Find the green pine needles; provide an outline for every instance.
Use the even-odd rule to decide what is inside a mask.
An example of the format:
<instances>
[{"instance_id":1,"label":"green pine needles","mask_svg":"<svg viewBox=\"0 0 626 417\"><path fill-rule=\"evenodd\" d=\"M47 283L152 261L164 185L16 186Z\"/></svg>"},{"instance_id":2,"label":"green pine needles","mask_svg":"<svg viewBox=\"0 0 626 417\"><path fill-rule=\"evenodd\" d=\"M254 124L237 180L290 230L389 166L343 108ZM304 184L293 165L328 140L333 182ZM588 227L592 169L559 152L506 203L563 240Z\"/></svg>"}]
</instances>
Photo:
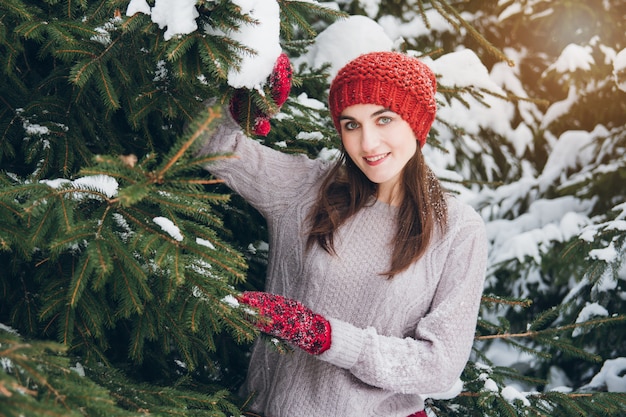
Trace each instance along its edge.
<instances>
[{"instance_id":1,"label":"green pine needles","mask_svg":"<svg viewBox=\"0 0 626 417\"><path fill-rule=\"evenodd\" d=\"M221 416L241 414L229 392L240 382L245 365L246 346L256 334L236 306L237 286L245 282L249 259L223 218L238 214L224 188L202 168L224 154L194 158L201 136L211 130L218 115L215 109L205 109L202 103L210 97L227 97L233 92L226 84L228 69L238 66L240 53L255 53L227 37L196 32L164 41L162 30L145 15L123 16L129 1L111 0L73 2L8 0L0 4L0 284L0 323L9 324L14 331L0 330L0 416L37 415L185 415ZM310 37L315 34L308 17L332 19L342 14L308 2L283 3L285 38L293 38L301 23ZM232 2L198 2L198 24L233 30L251 21ZM302 39L289 48L294 51L307 45Z\"/></svg>"}]
</instances>

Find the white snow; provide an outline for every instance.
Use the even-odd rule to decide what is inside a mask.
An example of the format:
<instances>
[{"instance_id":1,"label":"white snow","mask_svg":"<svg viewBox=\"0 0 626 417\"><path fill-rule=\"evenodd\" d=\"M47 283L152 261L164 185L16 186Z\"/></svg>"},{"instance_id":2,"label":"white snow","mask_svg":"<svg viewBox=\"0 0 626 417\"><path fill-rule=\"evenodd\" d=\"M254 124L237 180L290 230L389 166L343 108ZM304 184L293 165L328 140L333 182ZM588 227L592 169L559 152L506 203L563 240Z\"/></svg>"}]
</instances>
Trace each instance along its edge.
<instances>
[{"instance_id":1,"label":"white snow","mask_svg":"<svg viewBox=\"0 0 626 417\"><path fill-rule=\"evenodd\" d=\"M307 62L311 68L320 68L325 64L330 64L329 75L331 80L339 69L351 60L362 54L375 51L388 51L392 49L393 42L377 22L365 16L355 15L347 18L338 20L318 34L313 45L309 47L306 54L302 57L293 61L296 66L302 61Z\"/></svg>"},{"instance_id":2,"label":"white snow","mask_svg":"<svg viewBox=\"0 0 626 417\"><path fill-rule=\"evenodd\" d=\"M128 16L132 16L137 13L143 13L149 15L151 14L151 8L145 0L131 0L127 7L126 14Z\"/></svg>"},{"instance_id":3,"label":"white snow","mask_svg":"<svg viewBox=\"0 0 626 417\"><path fill-rule=\"evenodd\" d=\"M626 49L623 49L616 55L613 61L613 74L615 82L620 90L626 92Z\"/></svg>"},{"instance_id":4,"label":"white snow","mask_svg":"<svg viewBox=\"0 0 626 417\"><path fill-rule=\"evenodd\" d=\"M318 153L318 158L325 160L330 161L336 160L336 158L340 157L340 150L333 148L334 149L324 148Z\"/></svg>"},{"instance_id":5,"label":"white snow","mask_svg":"<svg viewBox=\"0 0 626 417\"><path fill-rule=\"evenodd\" d=\"M28 135L37 135L41 136L49 134L50 132L49 128L26 120L26 121L23 122L23 127L25 131Z\"/></svg>"},{"instance_id":6,"label":"white snow","mask_svg":"<svg viewBox=\"0 0 626 417\"><path fill-rule=\"evenodd\" d=\"M595 63L592 54L592 48L588 46L583 46L575 44L569 44L564 48L556 62L548 67L548 71L553 70L557 71L559 73L575 72L577 70L589 71Z\"/></svg>"},{"instance_id":7,"label":"white snow","mask_svg":"<svg viewBox=\"0 0 626 417\"><path fill-rule=\"evenodd\" d=\"M519 350L508 344L500 340L495 340L485 352L489 358L493 363L494 366L507 367L513 367L522 363L531 363L534 359L533 355L527 352Z\"/></svg>"},{"instance_id":8,"label":"white snow","mask_svg":"<svg viewBox=\"0 0 626 417\"><path fill-rule=\"evenodd\" d=\"M512 404L516 401L521 401L524 406L530 406L531 404L524 394L517 389L513 385L508 385L503 388L501 392L503 398Z\"/></svg>"},{"instance_id":9,"label":"white snow","mask_svg":"<svg viewBox=\"0 0 626 417\"><path fill-rule=\"evenodd\" d=\"M563 242L578 234L587 221L584 216L576 214L590 209L589 203L570 196L566 196L549 200L538 200L532 203L526 213L520 215L511 220L504 219L491 221L487 225L488 238L493 241L493 246L500 249L491 253L491 262L494 264L512 259L522 261L528 256L538 262L543 249L551 241Z\"/></svg>"},{"instance_id":10,"label":"white snow","mask_svg":"<svg viewBox=\"0 0 626 417\"><path fill-rule=\"evenodd\" d=\"M211 28L204 28L208 33L226 35L239 42L254 51L254 54L242 54L239 69L230 69L228 76L228 84L235 88L257 88L263 84L273 69L276 60L282 51L279 43L280 19L278 3L274 0L233 0L233 3L240 7L243 14L247 14L255 23L241 25L240 30L228 33L218 32ZM131 0L125 13L129 16L139 13L150 15L152 21L158 24L161 29L168 28L164 33L164 39L169 40L178 35L188 34L198 29L196 19L199 15L195 6L196 0L156 0L154 7L150 7L145 0Z\"/></svg>"},{"instance_id":11,"label":"white snow","mask_svg":"<svg viewBox=\"0 0 626 417\"><path fill-rule=\"evenodd\" d=\"M522 12L522 7L520 3L515 2L511 2L507 7L503 9L499 16L499 20L504 20ZM499 2L499 5L502 5L501 2Z\"/></svg>"},{"instance_id":12,"label":"white snow","mask_svg":"<svg viewBox=\"0 0 626 417\"><path fill-rule=\"evenodd\" d=\"M117 180L112 177L104 175L96 175L94 176L88 176L79 178L73 181L73 185L77 188L85 189L86 188L94 188L103 192L107 197L111 198L117 196L118 185Z\"/></svg>"},{"instance_id":13,"label":"white snow","mask_svg":"<svg viewBox=\"0 0 626 417\"><path fill-rule=\"evenodd\" d=\"M573 85L569 89L568 94L566 98L560 101L554 102L547 110L545 115L542 119L541 125L544 129L560 117L561 117L567 114L572 106L575 104L579 97L577 91Z\"/></svg>"},{"instance_id":14,"label":"white snow","mask_svg":"<svg viewBox=\"0 0 626 417\"><path fill-rule=\"evenodd\" d=\"M76 362L75 366L74 367L70 367L70 369L78 374L79 376L84 377L85 375L85 370L83 366L80 362Z\"/></svg>"},{"instance_id":15,"label":"white snow","mask_svg":"<svg viewBox=\"0 0 626 417\"><path fill-rule=\"evenodd\" d=\"M198 29L195 19L200 15L195 7L196 0L155 0L154 6L150 7L145 0L131 0L127 8L126 15L131 16L137 13L144 13L150 15L153 22L158 24L159 28L167 28L164 34L164 39L168 40L177 35L188 34Z\"/></svg>"},{"instance_id":16,"label":"white snow","mask_svg":"<svg viewBox=\"0 0 626 417\"><path fill-rule=\"evenodd\" d=\"M155 5L151 11L152 20L162 28L167 27L164 36L166 40L176 35L190 33L196 30L197 26L194 19L199 16L195 6L196 0L176 0L175 5L172 1L156 0Z\"/></svg>"},{"instance_id":17,"label":"white snow","mask_svg":"<svg viewBox=\"0 0 626 417\"><path fill-rule=\"evenodd\" d=\"M221 299L221 301L234 308L239 307L239 305L240 305L238 301L235 297L231 295L228 295Z\"/></svg>"},{"instance_id":18,"label":"white snow","mask_svg":"<svg viewBox=\"0 0 626 417\"><path fill-rule=\"evenodd\" d=\"M361 8L365 11L366 15L372 18L374 18L379 14L381 0L358 0L358 3Z\"/></svg>"},{"instance_id":19,"label":"white snow","mask_svg":"<svg viewBox=\"0 0 626 417\"><path fill-rule=\"evenodd\" d=\"M13 369L13 361L10 359L6 357L0 357L0 368L1 368L7 373L11 373Z\"/></svg>"},{"instance_id":20,"label":"white snow","mask_svg":"<svg viewBox=\"0 0 626 417\"><path fill-rule=\"evenodd\" d=\"M96 175L94 176L85 176L72 181L65 179L41 180L40 182L45 184L53 188L58 188L65 185L70 185L74 188L80 190L93 190L101 192L109 198L112 198L116 196L118 191L118 184L116 179L112 177L104 175ZM78 199L85 198L85 193L75 193L74 196Z\"/></svg>"},{"instance_id":21,"label":"white snow","mask_svg":"<svg viewBox=\"0 0 626 417\"><path fill-rule=\"evenodd\" d=\"M601 249L594 249L589 252L589 256L594 259L602 260L606 262L612 262L616 261L619 255L618 251L615 248L613 242L610 242L608 247Z\"/></svg>"},{"instance_id":22,"label":"white snow","mask_svg":"<svg viewBox=\"0 0 626 417\"><path fill-rule=\"evenodd\" d=\"M545 388L546 391L555 391L564 393L568 393L572 391L571 385L572 385L571 381L564 370L555 366L551 366L549 372L548 381L549 381Z\"/></svg>"},{"instance_id":23,"label":"white snow","mask_svg":"<svg viewBox=\"0 0 626 417\"><path fill-rule=\"evenodd\" d=\"M17 335L19 334L16 330L11 327L6 325L2 323L0 323L0 331L4 331L12 334Z\"/></svg>"},{"instance_id":24,"label":"white snow","mask_svg":"<svg viewBox=\"0 0 626 417\"><path fill-rule=\"evenodd\" d=\"M498 384L492 379L487 377L485 377L483 386L485 391L494 392L499 392Z\"/></svg>"},{"instance_id":25,"label":"white snow","mask_svg":"<svg viewBox=\"0 0 626 417\"><path fill-rule=\"evenodd\" d=\"M183 241L183 236L180 231L180 230L170 219L163 217L153 217L153 222L160 226L162 230L169 234L173 238L178 241Z\"/></svg>"},{"instance_id":26,"label":"white snow","mask_svg":"<svg viewBox=\"0 0 626 417\"><path fill-rule=\"evenodd\" d=\"M211 242L205 239L200 238L196 238L196 243L202 246L205 246L210 248L211 249L215 250L216 248Z\"/></svg>"},{"instance_id":27,"label":"white snow","mask_svg":"<svg viewBox=\"0 0 626 417\"><path fill-rule=\"evenodd\" d=\"M469 87L482 88L502 94L505 94L500 87L491 79L487 69L474 52L468 49L463 49L459 51L448 53L433 61L430 66L438 75L438 83L451 87Z\"/></svg>"},{"instance_id":28,"label":"white snow","mask_svg":"<svg viewBox=\"0 0 626 417\"><path fill-rule=\"evenodd\" d=\"M426 18L429 24L429 27L425 25L422 18L417 10L412 18L405 19L401 19L396 16L387 15L380 18L378 22L384 29L388 36L396 42L405 38L424 36L428 36L435 32L445 32L453 29L451 24L433 8L425 10Z\"/></svg>"},{"instance_id":29,"label":"white snow","mask_svg":"<svg viewBox=\"0 0 626 417\"><path fill-rule=\"evenodd\" d=\"M606 317L609 315L608 311L604 307L597 303L587 303L578 316L576 320L577 324L583 323L593 318L598 317ZM578 327L573 330L572 336L575 337L585 333L585 329Z\"/></svg>"},{"instance_id":30,"label":"white snow","mask_svg":"<svg viewBox=\"0 0 626 417\"><path fill-rule=\"evenodd\" d=\"M594 157L593 153L589 152L589 147L592 141L593 137L589 132L581 131L565 131L558 139L539 178L540 189L544 190L553 185L560 179L565 179L564 174L570 168L574 168L578 166L586 166L592 161Z\"/></svg>"},{"instance_id":31,"label":"white snow","mask_svg":"<svg viewBox=\"0 0 626 417\"><path fill-rule=\"evenodd\" d=\"M610 392L615 392L626 393L626 357L618 357L620 358L610 359L605 361L599 373L594 376L586 388L595 389L600 389L604 387Z\"/></svg>"},{"instance_id":32,"label":"white snow","mask_svg":"<svg viewBox=\"0 0 626 417\"><path fill-rule=\"evenodd\" d=\"M242 43L255 51L256 55L244 55L239 70L230 70L228 78L228 84L235 88L245 87L254 88L263 84L271 72L278 57L282 51L279 41L280 23L279 6L275 0L232 0L235 4L241 7L243 13L247 14L259 23L243 25L238 32L228 33L230 37Z\"/></svg>"},{"instance_id":33,"label":"white snow","mask_svg":"<svg viewBox=\"0 0 626 417\"><path fill-rule=\"evenodd\" d=\"M314 131L316 132L299 132L296 137L297 139L304 140L320 140L324 139L324 135L320 132L318 131Z\"/></svg>"},{"instance_id":34,"label":"white snow","mask_svg":"<svg viewBox=\"0 0 626 417\"><path fill-rule=\"evenodd\" d=\"M514 110L511 104L500 98L490 95L484 95L483 100L489 107L485 106L472 97L468 95L463 97L470 105L469 110L465 104L457 100L452 101L449 105L438 107L438 113L439 117L463 128L465 132L475 134L479 133L481 128L488 127L501 134L508 134L511 129L509 121ZM466 49L446 54L435 60L424 59L438 76L438 83L444 87L469 88L487 91L501 95L506 95L505 91L491 78L487 69L474 52ZM464 138L469 145L469 138ZM476 151L481 152L477 147Z\"/></svg>"},{"instance_id":35,"label":"white snow","mask_svg":"<svg viewBox=\"0 0 626 417\"><path fill-rule=\"evenodd\" d=\"M611 266L604 271L604 272L600 278L594 283L593 290L596 293L607 293L615 291L619 291L618 285L619 287L618 278L614 274L614 270ZM608 310L607 315L608 317Z\"/></svg>"}]
</instances>

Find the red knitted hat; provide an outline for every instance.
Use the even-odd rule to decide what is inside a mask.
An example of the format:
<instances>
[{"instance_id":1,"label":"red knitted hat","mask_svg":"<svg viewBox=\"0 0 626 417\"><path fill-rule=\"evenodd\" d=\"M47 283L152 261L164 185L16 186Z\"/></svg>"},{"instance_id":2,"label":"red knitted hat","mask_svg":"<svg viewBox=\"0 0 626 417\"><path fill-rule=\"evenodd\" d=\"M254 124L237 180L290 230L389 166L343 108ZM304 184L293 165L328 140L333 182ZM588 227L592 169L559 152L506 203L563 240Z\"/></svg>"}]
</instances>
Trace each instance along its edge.
<instances>
[{"instance_id":1,"label":"red knitted hat","mask_svg":"<svg viewBox=\"0 0 626 417\"><path fill-rule=\"evenodd\" d=\"M345 108L357 104L375 104L383 106L400 115L412 128L421 147L425 144L427 136L436 114L436 79L434 74L428 66L416 58L397 52L373 52L362 55L351 61L338 72L331 84L329 94L329 106L335 127L340 132L339 116Z\"/></svg>"}]
</instances>

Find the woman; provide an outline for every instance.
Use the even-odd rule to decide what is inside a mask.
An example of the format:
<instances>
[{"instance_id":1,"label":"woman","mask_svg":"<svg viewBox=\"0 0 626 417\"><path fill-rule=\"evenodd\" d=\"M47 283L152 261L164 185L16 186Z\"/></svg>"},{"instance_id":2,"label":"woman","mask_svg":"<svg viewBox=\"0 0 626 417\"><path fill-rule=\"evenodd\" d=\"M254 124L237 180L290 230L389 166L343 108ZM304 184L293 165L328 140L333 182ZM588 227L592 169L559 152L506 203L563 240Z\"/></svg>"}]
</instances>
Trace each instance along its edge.
<instances>
[{"instance_id":1,"label":"woman","mask_svg":"<svg viewBox=\"0 0 626 417\"><path fill-rule=\"evenodd\" d=\"M474 210L442 191L438 181L425 163L421 151L436 113L434 73L419 60L396 52L376 52L359 56L339 71L329 90L329 110L342 141L342 157L335 163L277 152L247 138L229 116L205 143L202 153L232 152L237 156L206 167L254 206L267 219L270 242L270 259L265 292L245 292L239 301L257 309L264 319L256 323L260 330L297 346L292 353L282 354L265 342L257 342L252 354L244 393L251 397L250 409L267 417L383 416L388 417L424 416L424 394L446 391L456 382L467 361L472 345L485 272L487 246L483 222Z\"/></svg>"}]
</instances>

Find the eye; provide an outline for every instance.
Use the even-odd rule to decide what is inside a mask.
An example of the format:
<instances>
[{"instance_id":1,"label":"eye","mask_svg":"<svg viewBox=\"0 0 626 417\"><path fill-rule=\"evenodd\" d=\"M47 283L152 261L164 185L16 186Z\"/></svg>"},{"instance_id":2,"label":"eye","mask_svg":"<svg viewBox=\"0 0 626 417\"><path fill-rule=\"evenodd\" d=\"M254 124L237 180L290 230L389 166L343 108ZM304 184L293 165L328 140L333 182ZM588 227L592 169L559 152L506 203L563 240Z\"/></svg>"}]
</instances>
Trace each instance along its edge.
<instances>
[{"instance_id":1,"label":"eye","mask_svg":"<svg viewBox=\"0 0 626 417\"><path fill-rule=\"evenodd\" d=\"M393 119L389 116L381 116L378 120L378 124L383 125L385 125L391 123Z\"/></svg>"},{"instance_id":2,"label":"eye","mask_svg":"<svg viewBox=\"0 0 626 417\"><path fill-rule=\"evenodd\" d=\"M343 125L343 127L344 129L350 131L358 128L359 126L359 124L357 122L348 120Z\"/></svg>"}]
</instances>

